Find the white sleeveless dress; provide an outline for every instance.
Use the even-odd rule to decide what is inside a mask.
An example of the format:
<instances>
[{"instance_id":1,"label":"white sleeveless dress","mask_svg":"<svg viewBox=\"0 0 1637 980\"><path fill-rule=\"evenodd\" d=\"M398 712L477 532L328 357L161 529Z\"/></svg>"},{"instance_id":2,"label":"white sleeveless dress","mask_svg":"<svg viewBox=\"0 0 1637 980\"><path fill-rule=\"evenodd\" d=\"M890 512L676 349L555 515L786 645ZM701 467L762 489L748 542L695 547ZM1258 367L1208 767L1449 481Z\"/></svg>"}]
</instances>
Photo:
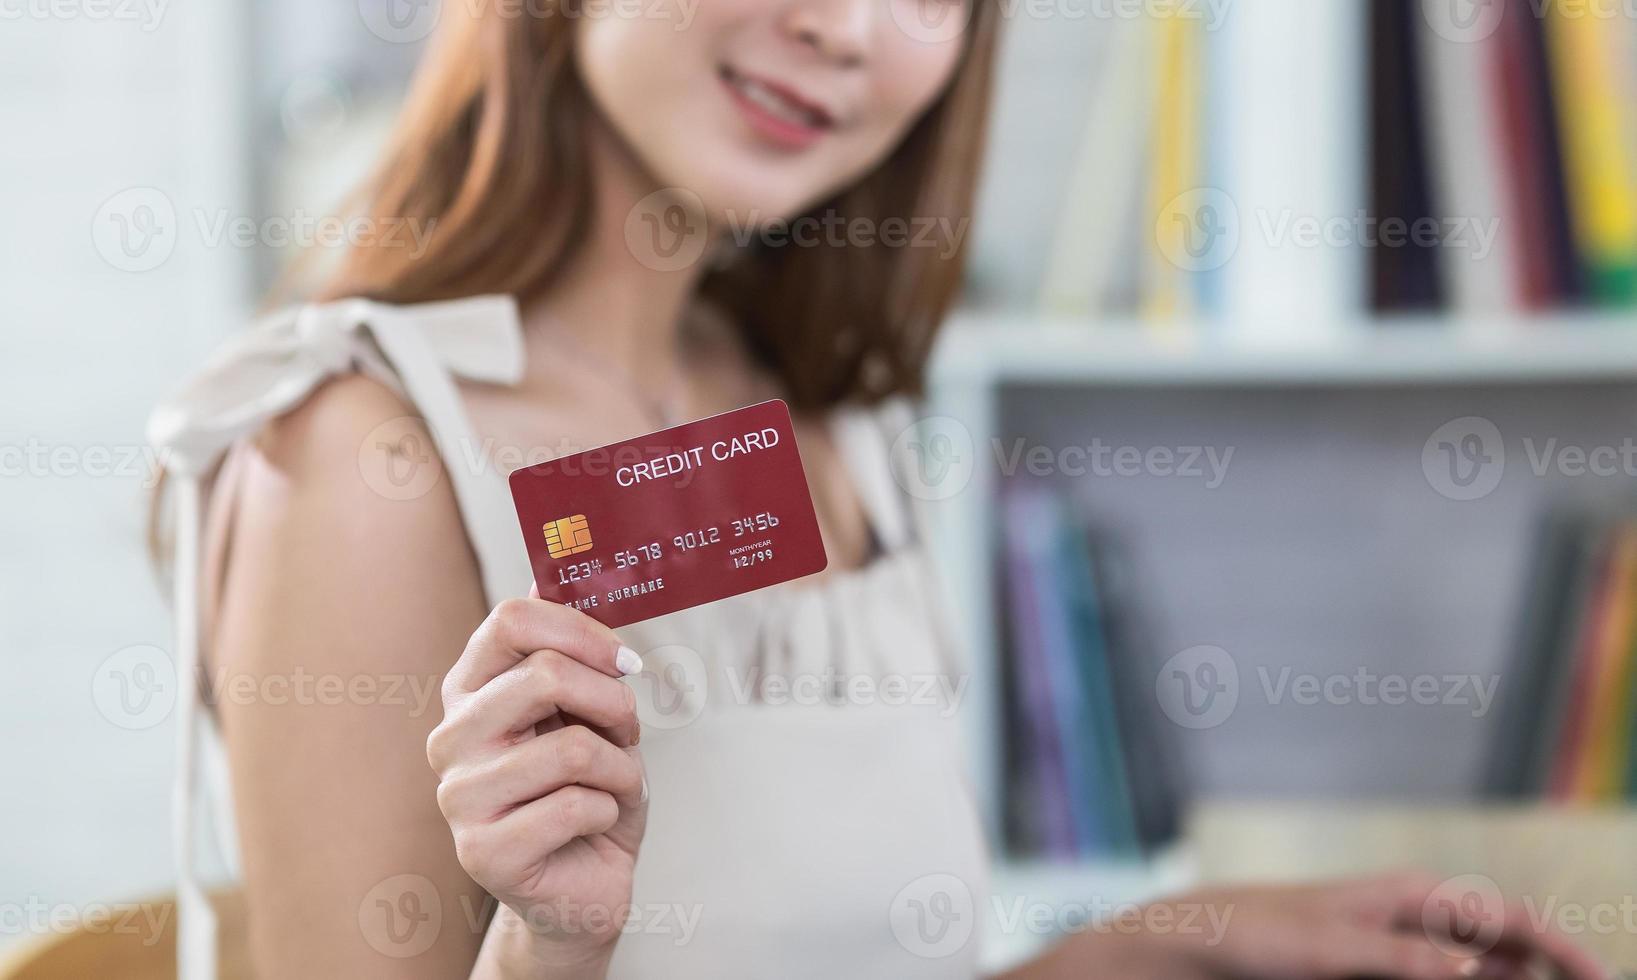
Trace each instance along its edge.
<instances>
[{"instance_id":1,"label":"white sleeveless dress","mask_svg":"<svg viewBox=\"0 0 1637 980\"><path fill-rule=\"evenodd\" d=\"M977 976L976 904L987 894L986 855L961 751L953 679L963 670L940 602L919 516L890 476L891 433L908 421L904 406L837 412L833 429L881 546L881 556L857 571L835 573L817 586L792 583L620 629L647 664L637 683L644 722L643 750L652 796L648 829L635 873L633 924L618 945L611 975L622 980L687 980L691 978L969 978ZM396 389L423 414L445 458L474 441L454 378L513 385L523 373L523 340L515 303L508 297L397 307L361 301L309 306L270 316L225 348L191 384L153 413L149 434L176 479L178 669L192 677L199 665L199 532L211 475L230 447L298 404L329 376L358 370ZM217 735L193 684L183 684L175 806L181 928L180 973L188 980L214 972L214 924L193 864L201 772L225 778ZM490 602L528 593L532 575L502 471L449 464L448 473ZM217 808L218 837L230 867L237 867L230 815Z\"/></svg>"}]
</instances>

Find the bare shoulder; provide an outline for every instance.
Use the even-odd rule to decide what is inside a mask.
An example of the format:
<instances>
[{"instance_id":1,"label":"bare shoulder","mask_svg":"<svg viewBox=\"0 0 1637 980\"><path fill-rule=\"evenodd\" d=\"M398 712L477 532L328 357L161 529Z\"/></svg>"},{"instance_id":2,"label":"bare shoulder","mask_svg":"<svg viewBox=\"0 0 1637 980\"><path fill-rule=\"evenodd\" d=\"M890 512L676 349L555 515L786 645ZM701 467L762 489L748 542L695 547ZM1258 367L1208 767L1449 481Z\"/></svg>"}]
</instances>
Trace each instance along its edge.
<instances>
[{"instance_id":1,"label":"bare shoulder","mask_svg":"<svg viewBox=\"0 0 1637 980\"><path fill-rule=\"evenodd\" d=\"M224 626L244 625L248 605L282 609L301 620L316 642L325 628L344 635L356 626L397 624L430 627L434 621L474 625L484 612L480 578L443 465L424 423L397 393L376 381L349 375L327 383L301 405L269 425L246 450L236 492L225 582Z\"/></svg>"},{"instance_id":2,"label":"bare shoulder","mask_svg":"<svg viewBox=\"0 0 1637 980\"><path fill-rule=\"evenodd\" d=\"M458 518L444 468L424 421L402 397L380 382L360 375L349 375L329 381L295 409L272 422L254 441L255 462L247 496L304 507L367 525L383 521L404 531L407 524L445 525L443 518Z\"/></svg>"}]
</instances>

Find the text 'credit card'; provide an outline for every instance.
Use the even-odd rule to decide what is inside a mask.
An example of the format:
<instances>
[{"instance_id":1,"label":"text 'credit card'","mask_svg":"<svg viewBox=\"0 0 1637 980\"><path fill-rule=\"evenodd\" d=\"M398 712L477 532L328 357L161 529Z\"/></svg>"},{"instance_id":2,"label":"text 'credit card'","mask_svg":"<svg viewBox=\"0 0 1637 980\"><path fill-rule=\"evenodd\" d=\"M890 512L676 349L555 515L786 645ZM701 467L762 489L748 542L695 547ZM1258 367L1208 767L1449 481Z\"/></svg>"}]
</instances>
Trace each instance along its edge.
<instances>
[{"instance_id":1,"label":"text 'credit card'","mask_svg":"<svg viewBox=\"0 0 1637 980\"><path fill-rule=\"evenodd\" d=\"M817 573L828 563L786 403L775 400L516 470L509 479L540 596L582 610L607 626L617 627Z\"/></svg>"}]
</instances>

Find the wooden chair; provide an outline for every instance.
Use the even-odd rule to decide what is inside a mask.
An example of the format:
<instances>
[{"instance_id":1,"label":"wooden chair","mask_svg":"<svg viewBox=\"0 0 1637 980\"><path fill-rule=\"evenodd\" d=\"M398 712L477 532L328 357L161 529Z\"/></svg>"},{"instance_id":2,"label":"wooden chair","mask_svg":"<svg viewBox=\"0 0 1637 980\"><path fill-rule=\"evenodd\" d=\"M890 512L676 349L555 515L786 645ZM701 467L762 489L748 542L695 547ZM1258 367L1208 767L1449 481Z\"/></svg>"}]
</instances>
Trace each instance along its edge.
<instances>
[{"instance_id":1,"label":"wooden chair","mask_svg":"<svg viewBox=\"0 0 1637 980\"><path fill-rule=\"evenodd\" d=\"M150 906L152 917L164 923L157 940L143 928L136 930L110 928L110 923L94 923L24 943L17 949L0 953L0 980L174 980L176 973L176 914L174 898L168 896L137 904ZM243 895L235 890L211 894L218 917L219 980L252 980L248 947L247 914Z\"/></svg>"}]
</instances>

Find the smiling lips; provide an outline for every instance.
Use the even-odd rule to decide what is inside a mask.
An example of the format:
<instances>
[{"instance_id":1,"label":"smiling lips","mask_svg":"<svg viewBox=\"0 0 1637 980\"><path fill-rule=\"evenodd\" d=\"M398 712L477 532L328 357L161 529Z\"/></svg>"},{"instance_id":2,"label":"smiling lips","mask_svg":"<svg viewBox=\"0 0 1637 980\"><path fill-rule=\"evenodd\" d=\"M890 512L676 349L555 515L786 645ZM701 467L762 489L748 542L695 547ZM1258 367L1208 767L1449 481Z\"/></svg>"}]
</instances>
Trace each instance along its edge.
<instances>
[{"instance_id":1,"label":"smiling lips","mask_svg":"<svg viewBox=\"0 0 1637 980\"><path fill-rule=\"evenodd\" d=\"M811 145L836 125L833 116L824 107L806 99L792 89L769 80L744 75L724 65L719 73L723 84L754 130L770 142L787 149L801 149Z\"/></svg>"}]
</instances>

